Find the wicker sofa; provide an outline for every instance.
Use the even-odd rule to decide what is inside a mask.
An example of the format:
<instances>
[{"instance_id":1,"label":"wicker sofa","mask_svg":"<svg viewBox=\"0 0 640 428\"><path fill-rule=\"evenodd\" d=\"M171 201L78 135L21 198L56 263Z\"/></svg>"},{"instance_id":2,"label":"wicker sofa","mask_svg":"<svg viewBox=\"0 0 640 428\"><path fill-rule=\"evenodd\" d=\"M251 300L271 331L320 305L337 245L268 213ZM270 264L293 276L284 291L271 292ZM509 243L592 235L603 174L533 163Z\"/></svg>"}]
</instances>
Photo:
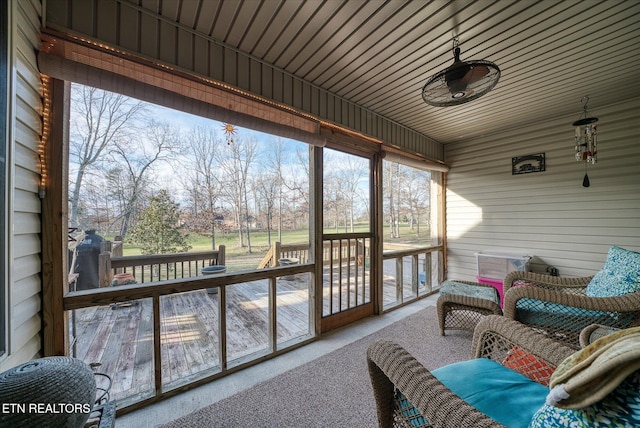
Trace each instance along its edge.
<instances>
[{"instance_id":1,"label":"wicker sofa","mask_svg":"<svg viewBox=\"0 0 640 428\"><path fill-rule=\"evenodd\" d=\"M586 294L587 286L594 277L560 277L528 272L511 272L504 278L504 316L529 326L555 340L575 349L580 349L580 332L589 325L598 324L620 329L640 325L640 291L619 296L605 297L591 297Z\"/></svg>"},{"instance_id":2,"label":"wicker sofa","mask_svg":"<svg viewBox=\"0 0 640 428\"><path fill-rule=\"evenodd\" d=\"M500 423L470 405L457 395L416 360L403 347L388 341L378 341L369 346L367 353L367 361L377 409L379 427L412 427L421 426L444 427L502 427ZM526 375L540 385L547 385L553 370L574 350L539 334L519 323L501 316L489 315L480 321L474 332L472 347L472 359L489 359L513 370ZM492 407L498 408L503 407L517 413L516 404L504 401ZM507 394L508 399L524 399L518 394ZM478 379L487 376L485 371L477 374Z\"/></svg>"}]
</instances>

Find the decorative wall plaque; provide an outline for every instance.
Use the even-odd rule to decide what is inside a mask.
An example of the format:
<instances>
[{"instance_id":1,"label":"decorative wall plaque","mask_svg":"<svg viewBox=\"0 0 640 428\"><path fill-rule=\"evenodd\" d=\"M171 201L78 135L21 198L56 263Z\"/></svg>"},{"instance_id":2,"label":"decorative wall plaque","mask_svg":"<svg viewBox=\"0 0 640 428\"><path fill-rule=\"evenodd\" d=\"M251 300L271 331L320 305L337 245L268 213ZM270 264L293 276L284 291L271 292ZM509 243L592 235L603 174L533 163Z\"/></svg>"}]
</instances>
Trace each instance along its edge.
<instances>
[{"instance_id":1,"label":"decorative wall plaque","mask_svg":"<svg viewBox=\"0 0 640 428\"><path fill-rule=\"evenodd\" d=\"M536 154L514 157L512 159L512 175L531 173L545 171L545 153Z\"/></svg>"}]
</instances>

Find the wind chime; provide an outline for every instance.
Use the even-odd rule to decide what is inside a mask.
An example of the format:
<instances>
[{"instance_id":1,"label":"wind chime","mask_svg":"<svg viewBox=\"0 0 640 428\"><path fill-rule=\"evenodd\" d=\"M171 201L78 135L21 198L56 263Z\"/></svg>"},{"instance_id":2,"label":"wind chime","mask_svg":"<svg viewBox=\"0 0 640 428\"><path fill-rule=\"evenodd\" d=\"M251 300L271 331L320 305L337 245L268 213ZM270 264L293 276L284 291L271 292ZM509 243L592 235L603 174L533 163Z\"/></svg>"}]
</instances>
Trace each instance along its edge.
<instances>
[{"instance_id":1,"label":"wind chime","mask_svg":"<svg viewBox=\"0 0 640 428\"><path fill-rule=\"evenodd\" d=\"M585 162L585 175L583 181L583 187L589 187L590 185L587 169L589 164L597 164L597 124L598 118L588 116L588 103L589 97L586 96L582 98L583 106L583 117L572 124L575 128L575 155L576 161Z\"/></svg>"},{"instance_id":2,"label":"wind chime","mask_svg":"<svg viewBox=\"0 0 640 428\"><path fill-rule=\"evenodd\" d=\"M223 125L223 129L226 137L227 144L230 145L234 142L234 135L235 137L237 131L235 126L231 124L224 123Z\"/></svg>"}]
</instances>

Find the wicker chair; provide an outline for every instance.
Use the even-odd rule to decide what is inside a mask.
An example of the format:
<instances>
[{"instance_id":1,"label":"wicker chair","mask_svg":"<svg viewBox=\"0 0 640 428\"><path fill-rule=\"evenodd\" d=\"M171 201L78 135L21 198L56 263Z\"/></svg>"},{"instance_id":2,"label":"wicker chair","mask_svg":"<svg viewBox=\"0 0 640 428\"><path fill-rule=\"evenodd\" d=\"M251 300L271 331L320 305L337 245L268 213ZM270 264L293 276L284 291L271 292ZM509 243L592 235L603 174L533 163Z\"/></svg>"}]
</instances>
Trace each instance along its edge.
<instances>
[{"instance_id":1,"label":"wicker chair","mask_svg":"<svg viewBox=\"0 0 640 428\"><path fill-rule=\"evenodd\" d=\"M580 349L580 332L589 325L598 324L614 328L626 328L640 325L640 292L613 297L590 297L585 294L586 288L592 277L559 277L529 272L516 271L508 274L504 280L504 316L529 326L557 341L575 349Z\"/></svg>"},{"instance_id":2,"label":"wicker chair","mask_svg":"<svg viewBox=\"0 0 640 428\"><path fill-rule=\"evenodd\" d=\"M468 404L444 385L402 347L389 341L378 341L369 346L367 353L367 361L377 408L377 414L380 427L402 427L431 426L435 428L442 427L499 427L503 426ZM510 360L513 366L518 367L518 371L535 376L537 382L544 385L548 383L551 372L574 350L542 336L519 323L496 315L490 315L481 320L474 332L472 347L472 358L488 358L504 365L508 355L513 356L514 345L529 353L529 358L523 355L519 361ZM531 355L535 356L538 361L532 362ZM545 363L547 367L541 367L540 360ZM412 407L407 408L407 399ZM508 404L500 402L500 407Z\"/></svg>"}]
</instances>

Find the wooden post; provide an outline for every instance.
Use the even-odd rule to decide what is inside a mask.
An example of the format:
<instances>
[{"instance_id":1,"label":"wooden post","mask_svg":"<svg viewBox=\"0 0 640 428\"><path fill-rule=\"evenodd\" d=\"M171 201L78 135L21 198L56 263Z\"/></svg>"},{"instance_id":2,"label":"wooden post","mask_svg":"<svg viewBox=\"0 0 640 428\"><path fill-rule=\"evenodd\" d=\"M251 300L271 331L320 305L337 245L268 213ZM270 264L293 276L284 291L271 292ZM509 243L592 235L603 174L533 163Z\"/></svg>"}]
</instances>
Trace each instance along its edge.
<instances>
[{"instance_id":1,"label":"wooden post","mask_svg":"<svg viewBox=\"0 0 640 428\"><path fill-rule=\"evenodd\" d=\"M66 199L60 195L68 195L68 157L64 146L68 132L68 104L69 84L59 79L50 79L47 85L50 92L51 106L51 129L44 147L45 164L48 165L46 191L42 200L42 242L47 244L42 246L42 356L66 355L69 335L69 327L63 303L63 296L68 290L69 277L68 254L68 216Z\"/></svg>"},{"instance_id":2,"label":"wooden post","mask_svg":"<svg viewBox=\"0 0 640 428\"><path fill-rule=\"evenodd\" d=\"M272 256L271 265L272 267L279 266L279 262L278 260L281 256L281 244L279 241L275 241L273 245L272 250Z\"/></svg>"},{"instance_id":3,"label":"wooden post","mask_svg":"<svg viewBox=\"0 0 640 428\"><path fill-rule=\"evenodd\" d=\"M98 265L99 287L109 287L112 281L111 253L106 251L100 253L99 256Z\"/></svg>"},{"instance_id":4,"label":"wooden post","mask_svg":"<svg viewBox=\"0 0 640 428\"><path fill-rule=\"evenodd\" d=\"M123 255L123 238L120 236L114 236L114 241L112 245L111 252L113 257L119 257Z\"/></svg>"},{"instance_id":5,"label":"wooden post","mask_svg":"<svg viewBox=\"0 0 640 428\"><path fill-rule=\"evenodd\" d=\"M107 240L105 240L101 242L100 247L100 253L107 252L111 252L112 248L112 242Z\"/></svg>"},{"instance_id":6,"label":"wooden post","mask_svg":"<svg viewBox=\"0 0 640 428\"><path fill-rule=\"evenodd\" d=\"M116 236L114 237L114 241L112 244L110 252L111 252L111 257L119 257L123 256L123 240L122 236ZM123 268L117 268L115 272L116 274L124 272Z\"/></svg>"},{"instance_id":7,"label":"wooden post","mask_svg":"<svg viewBox=\"0 0 640 428\"><path fill-rule=\"evenodd\" d=\"M220 265L225 265L225 245L219 245L218 250L217 264Z\"/></svg>"}]
</instances>

